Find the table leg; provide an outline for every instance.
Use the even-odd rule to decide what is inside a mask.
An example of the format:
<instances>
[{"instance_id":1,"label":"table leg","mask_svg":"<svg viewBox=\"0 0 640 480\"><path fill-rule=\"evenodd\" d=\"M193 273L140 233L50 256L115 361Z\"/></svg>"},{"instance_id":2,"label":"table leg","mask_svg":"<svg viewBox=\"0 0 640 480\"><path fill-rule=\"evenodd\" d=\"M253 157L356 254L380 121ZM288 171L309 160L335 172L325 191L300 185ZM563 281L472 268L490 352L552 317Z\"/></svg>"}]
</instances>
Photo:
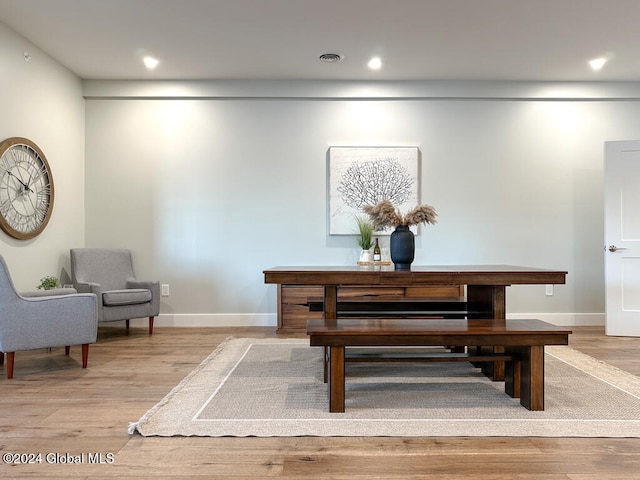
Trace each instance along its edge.
<instances>
[{"instance_id":1,"label":"table leg","mask_svg":"<svg viewBox=\"0 0 640 480\"><path fill-rule=\"evenodd\" d=\"M474 313L469 314L469 318L492 319L506 319L506 287L498 285L467 285L467 299L468 309Z\"/></svg>"},{"instance_id":2,"label":"table leg","mask_svg":"<svg viewBox=\"0 0 640 480\"><path fill-rule=\"evenodd\" d=\"M324 285L324 307L323 318L326 320L337 320L337 285Z\"/></svg>"},{"instance_id":3,"label":"table leg","mask_svg":"<svg viewBox=\"0 0 640 480\"><path fill-rule=\"evenodd\" d=\"M527 409L535 411L540 411L544 410L544 346L531 346L522 348L521 372L520 403Z\"/></svg>"},{"instance_id":4,"label":"table leg","mask_svg":"<svg viewBox=\"0 0 640 480\"><path fill-rule=\"evenodd\" d=\"M323 317L326 323L331 323L335 324L337 319L337 285L324 285L324 304ZM328 379L330 360L330 352L328 351L328 347L324 347L323 365L324 369L324 382L327 383Z\"/></svg>"},{"instance_id":5,"label":"table leg","mask_svg":"<svg viewBox=\"0 0 640 480\"><path fill-rule=\"evenodd\" d=\"M345 412L345 347L342 346L338 347L334 346L330 348L330 354L331 358L330 363L329 390L330 412Z\"/></svg>"},{"instance_id":6,"label":"table leg","mask_svg":"<svg viewBox=\"0 0 640 480\"><path fill-rule=\"evenodd\" d=\"M496 285L467 285L467 305L470 312L468 318L502 320L506 320L506 286ZM484 363L482 366L483 373L494 381L503 381L505 378L505 363L500 361ZM479 354L484 350L488 353L500 353L504 352L504 347L500 346L492 347L475 347Z\"/></svg>"}]
</instances>

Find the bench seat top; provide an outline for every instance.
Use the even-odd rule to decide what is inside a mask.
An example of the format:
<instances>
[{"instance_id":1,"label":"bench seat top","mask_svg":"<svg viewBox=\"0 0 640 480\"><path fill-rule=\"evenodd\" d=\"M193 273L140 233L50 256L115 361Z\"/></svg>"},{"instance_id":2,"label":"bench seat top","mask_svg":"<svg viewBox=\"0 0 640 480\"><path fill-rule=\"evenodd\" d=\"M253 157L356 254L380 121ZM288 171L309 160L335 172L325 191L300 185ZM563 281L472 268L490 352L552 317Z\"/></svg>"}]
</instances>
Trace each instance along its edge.
<instances>
[{"instance_id":1,"label":"bench seat top","mask_svg":"<svg viewBox=\"0 0 640 480\"><path fill-rule=\"evenodd\" d=\"M370 345L491 345L513 346L534 345L568 345L568 336L572 331L537 319L500 320L488 319L399 319L370 318L360 319L351 318L327 321L320 319L310 319L307 323L307 333L311 338L311 346L328 345L343 345L347 346Z\"/></svg>"}]
</instances>

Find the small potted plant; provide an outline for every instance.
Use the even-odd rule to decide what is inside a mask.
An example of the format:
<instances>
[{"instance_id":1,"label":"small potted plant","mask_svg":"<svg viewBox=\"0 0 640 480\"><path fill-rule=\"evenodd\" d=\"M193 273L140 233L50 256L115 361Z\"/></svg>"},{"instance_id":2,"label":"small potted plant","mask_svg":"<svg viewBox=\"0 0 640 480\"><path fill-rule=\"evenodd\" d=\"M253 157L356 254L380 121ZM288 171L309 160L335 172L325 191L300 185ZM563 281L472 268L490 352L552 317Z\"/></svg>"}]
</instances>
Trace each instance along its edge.
<instances>
[{"instance_id":1,"label":"small potted plant","mask_svg":"<svg viewBox=\"0 0 640 480\"><path fill-rule=\"evenodd\" d=\"M57 278L53 276L46 276L41 279L41 283L37 287L38 290L49 290L60 287L60 284Z\"/></svg>"},{"instance_id":2,"label":"small potted plant","mask_svg":"<svg viewBox=\"0 0 640 480\"><path fill-rule=\"evenodd\" d=\"M373 239L374 227L373 222L368 218L359 216L355 216L358 228L359 236L357 242L361 249L359 261L362 262L371 262L371 248L373 245Z\"/></svg>"}]
</instances>

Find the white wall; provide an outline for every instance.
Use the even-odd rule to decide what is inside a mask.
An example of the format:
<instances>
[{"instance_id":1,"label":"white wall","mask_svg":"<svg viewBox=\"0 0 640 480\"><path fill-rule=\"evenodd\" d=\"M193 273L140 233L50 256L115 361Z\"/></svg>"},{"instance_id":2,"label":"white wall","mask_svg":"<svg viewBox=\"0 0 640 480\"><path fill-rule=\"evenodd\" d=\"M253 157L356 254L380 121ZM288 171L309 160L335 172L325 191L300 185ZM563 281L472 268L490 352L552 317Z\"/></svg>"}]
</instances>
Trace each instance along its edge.
<instances>
[{"instance_id":1,"label":"white wall","mask_svg":"<svg viewBox=\"0 0 640 480\"><path fill-rule=\"evenodd\" d=\"M604 141L637 139L640 129L639 84L552 84L484 82L404 82L367 84L319 82L84 82L0 23L0 93L4 112L0 117L0 137L25 136L39 144L52 166L57 197L50 224L41 236L28 242L14 240L0 231L0 252L8 263L19 290L33 289L45 274L67 277L69 248L76 246L124 246L133 249L139 276L158 278L171 286L171 295L163 300L160 324L275 324L275 287L263 285L262 270L275 264L354 264L357 252L353 238L327 236L326 153L331 145L417 145L422 152L421 199L436 206L440 223L423 229L417 243L417 263L514 263L569 270L568 285L556 287L554 297L544 296L544 286L508 288L508 309L514 316L535 313L563 322L602 321L604 308L603 261L602 154Z\"/></svg>"},{"instance_id":2,"label":"white wall","mask_svg":"<svg viewBox=\"0 0 640 480\"><path fill-rule=\"evenodd\" d=\"M354 264L358 253L353 237L332 237L327 234L327 149L331 146L417 145L422 153L421 200L437 207L440 223L423 229L417 241L416 264L445 264L508 263L569 270L567 286L556 286L554 297L545 296L544 286L509 287L508 310L514 314L540 313L561 323L604 322L602 154L604 141L636 138L640 127L638 101L621 101L616 97L636 93L637 85L622 84L591 87L580 85L402 83L369 85L267 82L170 82L85 82L87 147L86 246L121 246L133 248L138 271L170 285L171 295L163 300L160 320L172 324L275 323L275 287L263 285L262 269L277 265Z\"/></svg>"},{"instance_id":3,"label":"white wall","mask_svg":"<svg viewBox=\"0 0 640 480\"><path fill-rule=\"evenodd\" d=\"M54 209L47 228L37 238L27 241L15 240L0 230L0 253L6 260L16 287L20 290L34 290L43 276L54 275L65 281L69 272L69 248L84 245L84 106L80 80L29 42L0 23L0 104L2 108L0 115L0 140L17 136L29 138L41 148L47 158L53 173L55 192ZM24 52L30 53L30 61L25 61Z\"/></svg>"}]
</instances>

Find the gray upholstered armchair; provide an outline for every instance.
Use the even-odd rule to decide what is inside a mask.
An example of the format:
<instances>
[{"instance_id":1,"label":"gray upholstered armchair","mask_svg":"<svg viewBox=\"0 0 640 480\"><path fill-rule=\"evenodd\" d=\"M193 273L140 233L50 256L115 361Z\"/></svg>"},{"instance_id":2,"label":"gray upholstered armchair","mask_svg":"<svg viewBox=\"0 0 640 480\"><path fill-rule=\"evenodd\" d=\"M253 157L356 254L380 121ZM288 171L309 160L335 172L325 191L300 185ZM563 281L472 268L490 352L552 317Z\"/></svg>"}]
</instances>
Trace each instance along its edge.
<instances>
[{"instance_id":1,"label":"gray upholstered armchair","mask_svg":"<svg viewBox=\"0 0 640 480\"><path fill-rule=\"evenodd\" d=\"M98 301L98 319L103 322L120 321L125 320L127 331L129 327L129 319L149 317L149 335L153 333L153 318L159 314L160 304L160 286L158 281L147 281L137 280L134 275L131 252L125 249L87 248L70 249L71 267L71 276L74 287L79 292L87 292L96 294Z\"/></svg>"},{"instance_id":2,"label":"gray upholstered armchair","mask_svg":"<svg viewBox=\"0 0 640 480\"><path fill-rule=\"evenodd\" d=\"M16 351L30 350L65 346L65 353L69 355L71 345L82 345L82 367L87 368L89 344L97 342L97 305L96 296L91 294L79 294L26 297L16 291L4 259L0 255L0 365L4 363L4 356L7 355L7 378L13 378L14 357Z\"/></svg>"}]
</instances>

